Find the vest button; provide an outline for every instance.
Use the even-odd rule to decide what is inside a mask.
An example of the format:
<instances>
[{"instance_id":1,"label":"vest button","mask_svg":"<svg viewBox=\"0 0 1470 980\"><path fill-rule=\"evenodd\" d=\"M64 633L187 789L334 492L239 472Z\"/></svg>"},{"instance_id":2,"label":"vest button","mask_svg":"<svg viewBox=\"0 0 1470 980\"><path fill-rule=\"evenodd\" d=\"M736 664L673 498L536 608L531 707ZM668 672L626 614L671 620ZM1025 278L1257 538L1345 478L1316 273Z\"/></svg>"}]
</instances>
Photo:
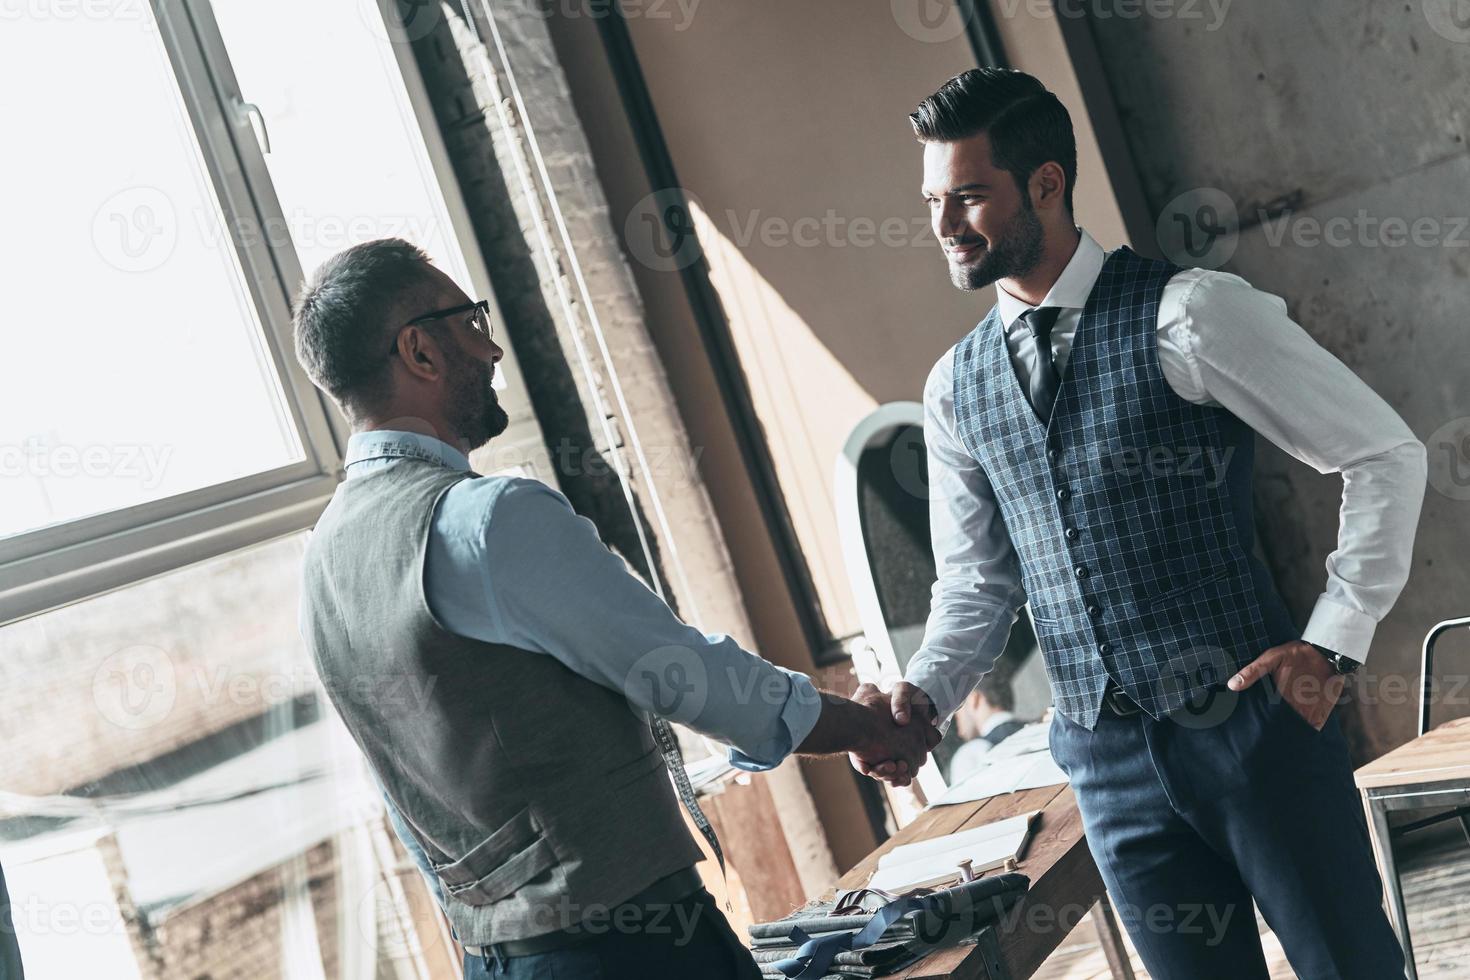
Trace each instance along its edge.
<instances>
[{"instance_id":1,"label":"vest button","mask_svg":"<svg viewBox=\"0 0 1470 980\"><path fill-rule=\"evenodd\" d=\"M1089 572L1086 566L1078 564L1074 569L1076 577L1080 579L1084 579L1088 577Z\"/></svg>"},{"instance_id":2,"label":"vest button","mask_svg":"<svg viewBox=\"0 0 1470 980\"><path fill-rule=\"evenodd\" d=\"M1098 652L1105 656L1112 652L1112 645L1108 642L1103 642L1098 645Z\"/></svg>"},{"instance_id":3,"label":"vest button","mask_svg":"<svg viewBox=\"0 0 1470 980\"><path fill-rule=\"evenodd\" d=\"M1066 539L1074 541L1079 537L1080 533L1076 527L1067 527L1064 532Z\"/></svg>"},{"instance_id":4,"label":"vest button","mask_svg":"<svg viewBox=\"0 0 1470 980\"><path fill-rule=\"evenodd\" d=\"M1056 490L1056 496L1058 500L1065 501L1069 499L1071 495L1070 489L1064 487Z\"/></svg>"},{"instance_id":5,"label":"vest button","mask_svg":"<svg viewBox=\"0 0 1470 980\"><path fill-rule=\"evenodd\" d=\"M1101 618L1103 611L1099 605L1095 604L1089 604L1086 608L1087 613L1094 618Z\"/></svg>"}]
</instances>

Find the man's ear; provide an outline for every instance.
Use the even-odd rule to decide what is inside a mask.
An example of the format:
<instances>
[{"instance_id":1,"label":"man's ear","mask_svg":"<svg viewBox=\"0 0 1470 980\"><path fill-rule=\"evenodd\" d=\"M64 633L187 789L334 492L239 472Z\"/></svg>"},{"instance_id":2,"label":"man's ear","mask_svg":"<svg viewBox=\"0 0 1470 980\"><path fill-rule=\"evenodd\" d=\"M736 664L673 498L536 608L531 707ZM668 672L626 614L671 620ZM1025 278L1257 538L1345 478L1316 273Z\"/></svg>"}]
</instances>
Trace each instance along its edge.
<instances>
[{"instance_id":1,"label":"man's ear","mask_svg":"<svg viewBox=\"0 0 1470 980\"><path fill-rule=\"evenodd\" d=\"M414 375L425 380L433 380L442 374L444 363L442 350L426 329L418 326L410 326L402 332L402 343L407 345L409 356L404 361L405 367Z\"/></svg>"},{"instance_id":2,"label":"man's ear","mask_svg":"<svg viewBox=\"0 0 1470 980\"><path fill-rule=\"evenodd\" d=\"M1065 173L1060 165L1052 160L1036 168L1027 184L1034 210L1044 210L1055 206L1061 207L1065 206L1066 183Z\"/></svg>"}]
</instances>

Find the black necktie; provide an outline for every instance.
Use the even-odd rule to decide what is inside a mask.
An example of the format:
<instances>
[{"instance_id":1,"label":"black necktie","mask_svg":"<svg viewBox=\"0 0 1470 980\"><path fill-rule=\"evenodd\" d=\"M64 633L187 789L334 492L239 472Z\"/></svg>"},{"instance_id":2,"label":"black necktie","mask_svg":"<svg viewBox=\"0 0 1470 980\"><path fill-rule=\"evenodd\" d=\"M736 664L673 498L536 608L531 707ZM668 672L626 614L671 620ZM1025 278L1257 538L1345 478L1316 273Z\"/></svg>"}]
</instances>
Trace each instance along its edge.
<instances>
[{"instance_id":1,"label":"black necktie","mask_svg":"<svg viewBox=\"0 0 1470 980\"><path fill-rule=\"evenodd\" d=\"M1036 413L1043 423L1048 422L1058 393L1060 379L1053 363L1050 342L1051 332L1061 311L1061 307L1044 307L1026 311L1020 319L1022 324L1030 334L1035 345L1037 357L1035 369L1031 372L1028 388L1028 397Z\"/></svg>"}]
</instances>

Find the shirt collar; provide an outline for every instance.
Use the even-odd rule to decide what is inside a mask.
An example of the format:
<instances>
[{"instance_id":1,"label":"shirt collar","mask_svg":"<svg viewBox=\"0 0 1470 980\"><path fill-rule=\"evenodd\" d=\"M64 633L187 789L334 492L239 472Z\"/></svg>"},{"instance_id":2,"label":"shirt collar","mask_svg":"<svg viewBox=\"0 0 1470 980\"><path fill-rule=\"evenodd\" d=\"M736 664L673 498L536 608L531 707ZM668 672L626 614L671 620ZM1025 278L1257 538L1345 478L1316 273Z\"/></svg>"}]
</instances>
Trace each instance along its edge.
<instances>
[{"instance_id":1,"label":"shirt collar","mask_svg":"<svg viewBox=\"0 0 1470 980\"><path fill-rule=\"evenodd\" d=\"M1040 305L1044 307L1059 307L1063 309L1083 309L1100 273L1106 256L1102 248L1086 230L1079 228L1080 240L1073 256ZM1034 307L1013 296L997 283L997 306L1005 330L1009 332L1024 313Z\"/></svg>"},{"instance_id":2,"label":"shirt collar","mask_svg":"<svg viewBox=\"0 0 1470 980\"><path fill-rule=\"evenodd\" d=\"M373 459L410 457L427 460L458 471L468 471L472 468L466 455L451 445L437 438L408 431L383 429L357 432L350 435L345 460L347 478L353 478L353 464Z\"/></svg>"}]
</instances>

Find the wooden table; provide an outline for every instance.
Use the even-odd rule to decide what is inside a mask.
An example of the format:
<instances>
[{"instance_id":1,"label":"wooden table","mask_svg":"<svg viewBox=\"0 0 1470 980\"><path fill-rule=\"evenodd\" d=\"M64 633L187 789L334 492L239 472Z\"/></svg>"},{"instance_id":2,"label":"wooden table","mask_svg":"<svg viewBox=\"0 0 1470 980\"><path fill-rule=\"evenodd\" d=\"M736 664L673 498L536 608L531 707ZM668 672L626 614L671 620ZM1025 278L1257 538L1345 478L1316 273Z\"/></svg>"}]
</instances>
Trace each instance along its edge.
<instances>
[{"instance_id":1,"label":"wooden table","mask_svg":"<svg viewBox=\"0 0 1470 980\"><path fill-rule=\"evenodd\" d=\"M1053 786L1008 794L980 802L928 809L839 880L838 889L863 887L876 867L878 858L899 845L946 835L1035 810L1042 810L1017 869L1031 878L1030 890L1020 906L1008 913L998 931L1000 970L992 972L985 962L985 950L975 945L938 951L893 977L903 978L953 978L984 980L1001 976L1018 979L1030 977L1106 891L1084 839L1080 814L1070 787Z\"/></svg>"},{"instance_id":2,"label":"wooden table","mask_svg":"<svg viewBox=\"0 0 1470 980\"><path fill-rule=\"evenodd\" d=\"M1378 758L1355 772L1356 783L1362 793L1379 870L1384 883L1387 909L1404 948L1411 980L1417 980L1403 897L1392 845L1388 817L1390 811L1464 806L1470 803L1470 717L1448 722Z\"/></svg>"}]
</instances>

